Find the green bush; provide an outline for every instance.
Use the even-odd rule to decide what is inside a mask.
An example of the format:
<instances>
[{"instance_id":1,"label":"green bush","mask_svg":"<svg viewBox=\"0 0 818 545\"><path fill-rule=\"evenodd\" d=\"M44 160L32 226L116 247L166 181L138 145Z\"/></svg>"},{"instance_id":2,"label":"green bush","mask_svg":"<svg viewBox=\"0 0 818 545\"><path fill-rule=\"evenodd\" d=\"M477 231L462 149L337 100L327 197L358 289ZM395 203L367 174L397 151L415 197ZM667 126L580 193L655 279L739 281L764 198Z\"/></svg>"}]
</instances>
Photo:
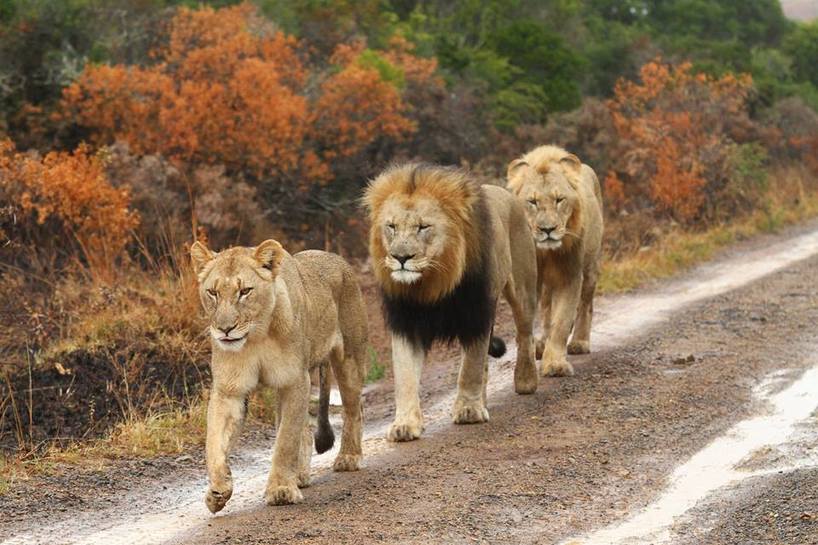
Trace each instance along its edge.
<instances>
[{"instance_id":1,"label":"green bush","mask_svg":"<svg viewBox=\"0 0 818 545\"><path fill-rule=\"evenodd\" d=\"M784 48L793 59L793 70L797 79L803 81L808 81L814 85L818 86L818 22L813 22L799 25L794 32L789 35L784 41Z\"/></svg>"}]
</instances>

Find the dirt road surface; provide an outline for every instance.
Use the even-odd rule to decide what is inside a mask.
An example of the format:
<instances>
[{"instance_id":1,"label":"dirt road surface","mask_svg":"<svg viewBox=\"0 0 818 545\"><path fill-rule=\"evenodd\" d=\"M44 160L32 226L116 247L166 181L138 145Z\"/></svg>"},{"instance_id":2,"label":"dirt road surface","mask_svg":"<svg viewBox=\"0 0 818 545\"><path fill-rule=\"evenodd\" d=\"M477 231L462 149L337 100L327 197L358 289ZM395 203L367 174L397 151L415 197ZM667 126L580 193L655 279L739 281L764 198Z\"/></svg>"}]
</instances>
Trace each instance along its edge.
<instances>
[{"instance_id":1,"label":"dirt road surface","mask_svg":"<svg viewBox=\"0 0 818 545\"><path fill-rule=\"evenodd\" d=\"M393 446L382 439L392 413L391 385L385 384L368 391L364 468L356 474L334 474L328 471L334 452L314 458L313 483L298 506L268 507L262 502L271 438L262 438L233 457L235 496L219 516L208 515L202 501L206 481L201 460L162 462L131 475L121 468L97 490L90 476L61 482L0 503L5 518L0 522L1 545L21 543L338 544L413 543L651 544L818 544L818 230L813 227L740 245L716 261L677 278L631 294L598 299L592 355L573 358L575 377L542 379L536 395L515 396L512 386L513 343L507 356L490 364L489 424L454 427L449 418L457 365L449 355L430 362L424 372L424 405L428 426L422 440ZM499 330L511 340L510 321L504 309Z\"/></svg>"}]
</instances>

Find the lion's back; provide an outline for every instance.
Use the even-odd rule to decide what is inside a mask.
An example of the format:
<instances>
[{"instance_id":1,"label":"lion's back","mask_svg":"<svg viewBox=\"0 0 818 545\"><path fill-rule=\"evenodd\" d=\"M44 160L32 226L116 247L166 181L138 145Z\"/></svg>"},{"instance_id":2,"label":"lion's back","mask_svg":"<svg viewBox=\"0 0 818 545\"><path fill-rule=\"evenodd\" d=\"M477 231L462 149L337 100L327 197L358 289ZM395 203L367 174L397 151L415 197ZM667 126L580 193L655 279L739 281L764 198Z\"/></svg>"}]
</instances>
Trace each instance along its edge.
<instances>
[{"instance_id":1,"label":"lion's back","mask_svg":"<svg viewBox=\"0 0 818 545\"><path fill-rule=\"evenodd\" d=\"M366 342L367 334L367 323L366 310L357 276L351 264L337 254L318 250L305 250L294 255L306 296L312 311L316 313L318 319L326 317L334 308L340 330L345 338L356 345Z\"/></svg>"},{"instance_id":2,"label":"lion's back","mask_svg":"<svg viewBox=\"0 0 818 545\"><path fill-rule=\"evenodd\" d=\"M583 163L580 177L582 186L580 193L583 203L583 229L588 258L598 260L600 251L604 226L602 197L599 180L593 169Z\"/></svg>"},{"instance_id":3,"label":"lion's back","mask_svg":"<svg viewBox=\"0 0 818 545\"><path fill-rule=\"evenodd\" d=\"M501 186L483 185L483 189L493 228L495 241L494 245L500 268L507 271L498 271L501 278L505 278L508 274L512 274L519 279L526 279L536 277L536 252L533 240L530 234L523 204L520 199Z\"/></svg>"},{"instance_id":4,"label":"lion's back","mask_svg":"<svg viewBox=\"0 0 818 545\"><path fill-rule=\"evenodd\" d=\"M338 255L333 253L319 250L305 250L297 253L293 256L297 262L302 277L304 281L316 286L323 285L334 292L340 288L347 277L354 274L348 262Z\"/></svg>"}]
</instances>

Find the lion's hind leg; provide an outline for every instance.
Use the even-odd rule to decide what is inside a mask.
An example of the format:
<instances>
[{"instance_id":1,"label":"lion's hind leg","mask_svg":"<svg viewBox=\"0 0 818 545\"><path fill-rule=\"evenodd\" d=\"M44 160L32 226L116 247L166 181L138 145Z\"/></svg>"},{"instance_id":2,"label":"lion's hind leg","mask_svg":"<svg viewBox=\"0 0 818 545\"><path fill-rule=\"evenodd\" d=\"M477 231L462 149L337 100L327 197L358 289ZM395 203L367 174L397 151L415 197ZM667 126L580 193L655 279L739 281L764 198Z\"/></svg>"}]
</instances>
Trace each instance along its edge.
<instances>
[{"instance_id":1,"label":"lion's hind leg","mask_svg":"<svg viewBox=\"0 0 818 545\"><path fill-rule=\"evenodd\" d=\"M514 282L509 282L504 289L504 295L510 306L512 311L516 329L517 357L514 372L514 379L515 391L519 394L530 394L536 392L538 381L533 334L533 326L535 301L533 295L529 296L522 290L516 288Z\"/></svg>"},{"instance_id":2,"label":"lion's hind leg","mask_svg":"<svg viewBox=\"0 0 818 545\"><path fill-rule=\"evenodd\" d=\"M363 345L350 350L351 354L344 354L342 349L334 351L329 358L334 372L341 396L344 416L340 449L333 466L334 471L355 471L359 469L362 458L362 428L363 412L361 395L363 386L363 374L365 353Z\"/></svg>"},{"instance_id":3,"label":"lion's hind leg","mask_svg":"<svg viewBox=\"0 0 818 545\"><path fill-rule=\"evenodd\" d=\"M595 266L592 266L584 273L581 291L580 300L577 311L577 316L571 340L567 347L568 354L585 354L590 353L590 339L593 311L593 302L598 275Z\"/></svg>"}]
</instances>

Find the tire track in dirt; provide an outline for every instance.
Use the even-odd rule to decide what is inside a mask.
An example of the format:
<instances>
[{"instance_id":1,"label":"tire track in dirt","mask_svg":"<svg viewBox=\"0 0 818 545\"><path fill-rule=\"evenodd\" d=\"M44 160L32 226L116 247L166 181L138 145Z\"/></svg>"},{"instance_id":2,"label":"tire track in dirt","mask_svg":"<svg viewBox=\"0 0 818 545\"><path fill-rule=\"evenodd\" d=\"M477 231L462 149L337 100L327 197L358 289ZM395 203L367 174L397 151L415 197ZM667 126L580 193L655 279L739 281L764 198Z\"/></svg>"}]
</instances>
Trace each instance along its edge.
<instances>
[{"instance_id":1,"label":"tire track in dirt","mask_svg":"<svg viewBox=\"0 0 818 545\"><path fill-rule=\"evenodd\" d=\"M795 382L779 392L770 393L771 387L781 380L781 373L777 371L770 374L754 391L755 397L769 406L769 412L739 422L676 469L669 477L669 485L656 500L624 521L593 532L585 536L566 540L562 545L649 545L672 542L674 536L672 529L674 522L716 491L725 487L753 477L818 466L810 457L800 459L788 467L775 465L749 471L741 466L742 461L761 449L777 448L791 440L796 433L798 426L807 422L818 406L818 361L813 360L813 367L809 368Z\"/></svg>"}]
</instances>

